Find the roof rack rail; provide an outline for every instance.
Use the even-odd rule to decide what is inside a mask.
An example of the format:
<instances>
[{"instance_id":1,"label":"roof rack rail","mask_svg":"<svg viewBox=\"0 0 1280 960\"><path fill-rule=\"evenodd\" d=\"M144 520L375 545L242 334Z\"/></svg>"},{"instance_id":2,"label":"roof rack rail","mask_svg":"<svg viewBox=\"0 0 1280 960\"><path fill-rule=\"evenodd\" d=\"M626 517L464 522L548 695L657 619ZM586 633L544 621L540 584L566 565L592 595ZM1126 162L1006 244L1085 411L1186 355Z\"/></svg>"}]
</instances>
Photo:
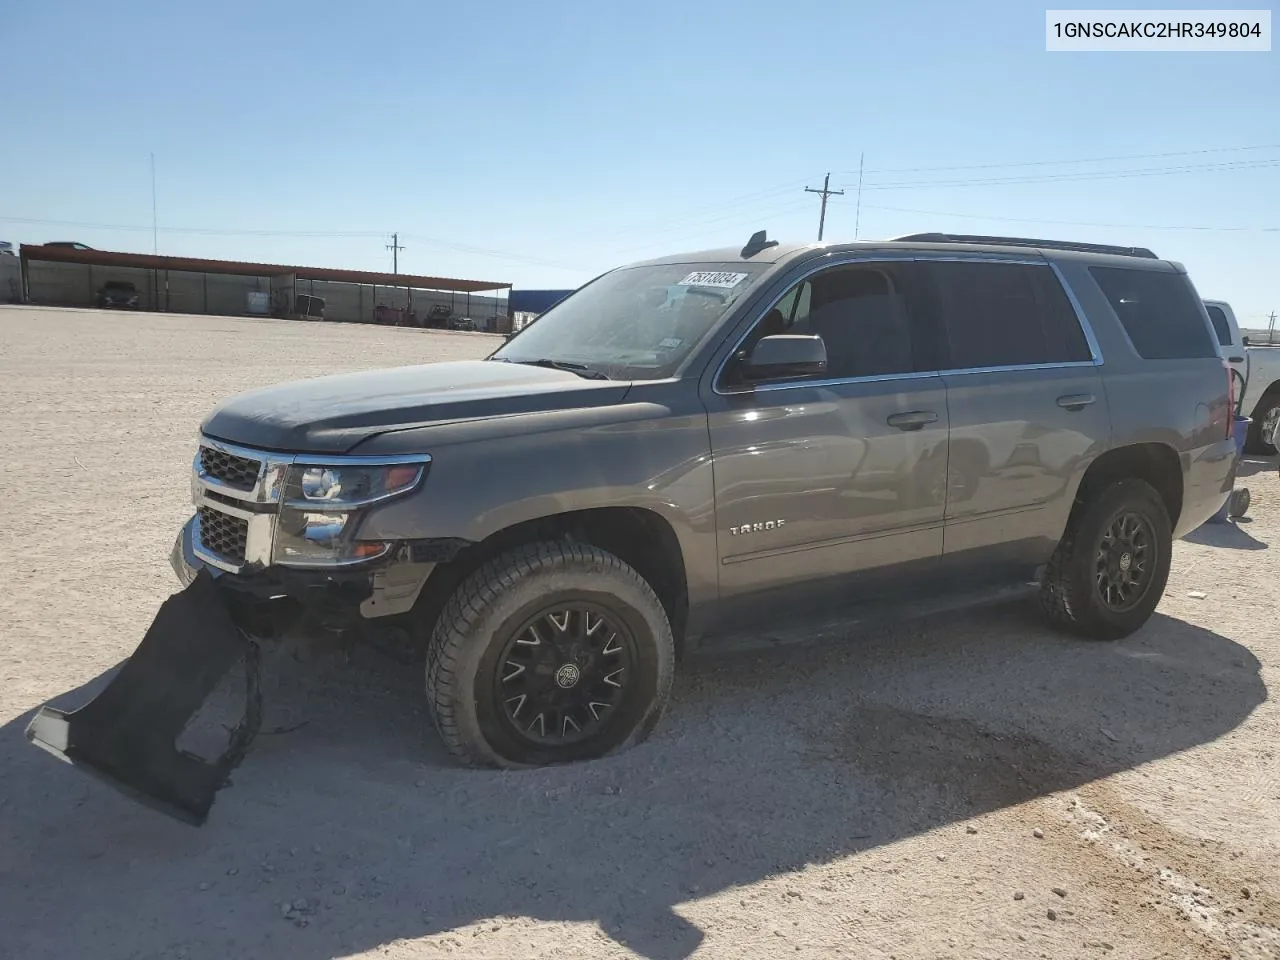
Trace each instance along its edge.
<instances>
[{"instance_id":1,"label":"roof rack rail","mask_svg":"<svg viewBox=\"0 0 1280 960\"><path fill-rule=\"evenodd\" d=\"M982 244L1028 247L1137 257L1149 259L1159 259L1155 253L1149 249L1141 247L1033 239L1029 238L965 235L941 233L921 233L892 238L896 241L913 242Z\"/></svg>"}]
</instances>

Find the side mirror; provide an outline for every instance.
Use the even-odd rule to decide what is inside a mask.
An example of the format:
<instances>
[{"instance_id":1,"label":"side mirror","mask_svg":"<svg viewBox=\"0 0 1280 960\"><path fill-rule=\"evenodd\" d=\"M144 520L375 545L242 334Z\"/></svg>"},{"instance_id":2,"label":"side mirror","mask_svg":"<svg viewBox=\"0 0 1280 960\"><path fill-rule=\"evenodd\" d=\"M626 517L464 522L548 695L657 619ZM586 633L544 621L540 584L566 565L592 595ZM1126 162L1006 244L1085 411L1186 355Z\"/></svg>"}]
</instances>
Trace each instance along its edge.
<instances>
[{"instance_id":1,"label":"side mirror","mask_svg":"<svg viewBox=\"0 0 1280 960\"><path fill-rule=\"evenodd\" d=\"M1249 338L1247 334L1242 337L1242 345L1246 347L1250 345Z\"/></svg>"},{"instance_id":2,"label":"side mirror","mask_svg":"<svg viewBox=\"0 0 1280 960\"><path fill-rule=\"evenodd\" d=\"M820 336L792 335L765 336L757 342L750 356L745 359L740 369L742 378L750 382L762 380L823 375L827 369L827 356L824 342Z\"/></svg>"}]
</instances>

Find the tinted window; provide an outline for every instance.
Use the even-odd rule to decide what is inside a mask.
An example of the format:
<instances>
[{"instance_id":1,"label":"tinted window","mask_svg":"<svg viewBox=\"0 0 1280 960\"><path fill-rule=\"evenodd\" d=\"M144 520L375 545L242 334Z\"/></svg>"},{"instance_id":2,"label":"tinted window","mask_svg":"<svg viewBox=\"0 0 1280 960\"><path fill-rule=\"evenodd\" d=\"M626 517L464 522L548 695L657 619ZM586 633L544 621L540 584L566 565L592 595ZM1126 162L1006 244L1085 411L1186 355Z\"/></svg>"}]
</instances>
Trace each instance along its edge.
<instances>
[{"instance_id":1,"label":"tinted window","mask_svg":"<svg viewBox=\"0 0 1280 960\"><path fill-rule=\"evenodd\" d=\"M1189 285L1181 274L1110 267L1091 267L1090 271L1117 315L1139 355L1146 359L1176 359L1215 357L1217 348L1204 321L1200 306Z\"/></svg>"},{"instance_id":2,"label":"tinted window","mask_svg":"<svg viewBox=\"0 0 1280 960\"><path fill-rule=\"evenodd\" d=\"M745 343L749 351L762 336L782 334L817 335L823 339L828 357L827 378L835 379L908 373L914 370L910 321L901 268L885 265L833 268L816 274L792 287L762 319Z\"/></svg>"},{"instance_id":3,"label":"tinted window","mask_svg":"<svg viewBox=\"0 0 1280 960\"><path fill-rule=\"evenodd\" d=\"M1028 276L1032 278L1040 308L1040 316L1044 327L1050 362L1079 362L1092 360L1093 356L1078 317L1060 281L1051 269L1047 267L1028 267Z\"/></svg>"},{"instance_id":4,"label":"tinted window","mask_svg":"<svg viewBox=\"0 0 1280 960\"><path fill-rule=\"evenodd\" d=\"M961 369L1086 361L1090 359L1089 349L1071 304L1048 266L958 261L930 263L939 295L950 354L948 369Z\"/></svg>"},{"instance_id":5,"label":"tinted window","mask_svg":"<svg viewBox=\"0 0 1280 960\"><path fill-rule=\"evenodd\" d=\"M1218 306L1207 305L1206 309L1220 345L1228 347L1231 343L1231 336L1229 323L1223 311Z\"/></svg>"}]
</instances>

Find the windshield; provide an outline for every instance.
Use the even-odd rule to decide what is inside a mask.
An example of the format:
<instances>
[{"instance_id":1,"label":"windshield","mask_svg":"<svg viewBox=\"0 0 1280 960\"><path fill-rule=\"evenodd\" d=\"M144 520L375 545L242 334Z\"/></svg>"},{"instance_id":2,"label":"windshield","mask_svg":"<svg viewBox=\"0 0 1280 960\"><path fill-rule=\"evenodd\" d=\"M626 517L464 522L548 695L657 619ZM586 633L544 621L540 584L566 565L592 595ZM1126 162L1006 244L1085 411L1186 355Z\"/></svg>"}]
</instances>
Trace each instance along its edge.
<instances>
[{"instance_id":1,"label":"windshield","mask_svg":"<svg viewBox=\"0 0 1280 960\"><path fill-rule=\"evenodd\" d=\"M554 306L495 353L490 359L521 363L552 361L579 366L614 379L641 380L669 378L767 266L756 264L728 263L693 264L683 263L619 268L601 277Z\"/></svg>"}]
</instances>

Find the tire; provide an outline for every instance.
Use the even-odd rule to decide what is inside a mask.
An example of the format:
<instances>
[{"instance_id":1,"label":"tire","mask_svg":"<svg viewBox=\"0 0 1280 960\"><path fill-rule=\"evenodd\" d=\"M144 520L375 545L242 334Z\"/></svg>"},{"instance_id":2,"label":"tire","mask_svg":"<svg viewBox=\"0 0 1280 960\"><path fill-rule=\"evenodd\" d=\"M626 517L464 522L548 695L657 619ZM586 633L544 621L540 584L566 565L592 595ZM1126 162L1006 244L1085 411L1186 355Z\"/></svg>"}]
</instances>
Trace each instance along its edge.
<instances>
[{"instance_id":1,"label":"tire","mask_svg":"<svg viewBox=\"0 0 1280 960\"><path fill-rule=\"evenodd\" d=\"M469 766L516 767L569 763L615 753L643 741L654 729L668 702L675 664L674 642L666 612L650 585L620 558L591 545L566 540L528 544L498 556L464 579L444 606L428 643L426 678L428 707L436 727L451 755Z\"/></svg>"},{"instance_id":2,"label":"tire","mask_svg":"<svg viewBox=\"0 0 1280 960\"><path fill-rule=\"evenodd\" d=\"M1265 394L1252 413L1252 421L1249 426L1246 438L1245 452L1253 455L1270 456L1277 454L1277 449L1264 432L1269 426L1273 427L1280 419L1280 392L1273 389Z\"/></svg>"},{"instance_id":3,"label":"tire","mask_svg":"<svg viewBox=\"0 0 1280 960\"><path fill-rule=\"evenodd\" d=\"M1251 496L1248 488L1240 487L1233 490L1228 499L1228 516L1232 519L1239 519L1245 517L1251 502Z\"/></svg>"},{"instance_id":4,"label":"tire","mask_svg":"<svg viewBox=\"0 0 1280 960\"><path fill-rule=\"evenodd\" d=\"M1127 479L1114 482L1077 507L1069 526L1046 569L1040 592L1041 606L1052 623L1078 635L1101 641L1114 641L1128 636L1145 624L1162 598L1170 570L1172 539L1169 515L1158 493L1143 480ZM1141 529L1145 547L1123 546L1124 536L1106 539L1122 516L1131 519L1130 530ZM1127 579L1145 551L1147 565L1134 580L1141 580L1126 597L1111 578Z\"/></svg>"}]
</instances>

